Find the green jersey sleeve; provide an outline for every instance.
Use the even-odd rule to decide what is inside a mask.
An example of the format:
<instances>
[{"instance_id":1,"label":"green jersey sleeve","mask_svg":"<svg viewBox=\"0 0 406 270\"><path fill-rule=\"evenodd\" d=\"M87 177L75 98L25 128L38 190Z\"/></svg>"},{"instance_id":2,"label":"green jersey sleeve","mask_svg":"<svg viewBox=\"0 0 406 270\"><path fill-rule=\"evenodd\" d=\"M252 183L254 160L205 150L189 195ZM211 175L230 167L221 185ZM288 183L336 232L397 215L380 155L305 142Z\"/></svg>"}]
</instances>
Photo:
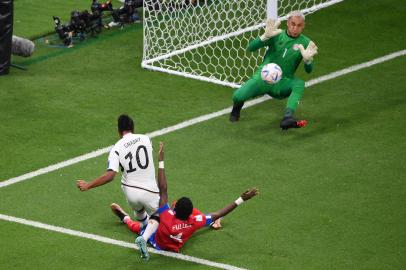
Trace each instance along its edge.
<instances>
[{"instance_id":1,"label":"green jersey sleeve","mask_svg":"<svg viewBox=\"0 0 406 270\"><path fill-rule=\"evenodd\" d=\"M265 41L262 41L259 37L255 39L250 41L246 51L253 52L261 48L266 47L272 46L274 39L275 38L271 38Z\"/></svg>"},{"instance_id":2,"label":"green jersey sleeve","mask_svg":"<svg viewBox=\"0 0 406 270\"><path fill-rule=\"evenodd\" d=\"M313 62L309 63L311 64L306 64L305 62L304 67L304 68L306 72L307 73L311 73L313 69Z\"/></svg>"},{"instance_id":3,"label":"green jersey sleeve","mask_svg":"<svg viewBox=\"0 0 406 270\"><path fill-rule=\"evenodd\" d=\"M267 46L265 42L263 42L259 37L255 39L250 41L248 47L247 46L247 51L252 52L253 52L263 47Z\"/></svg>"}]
</instances>

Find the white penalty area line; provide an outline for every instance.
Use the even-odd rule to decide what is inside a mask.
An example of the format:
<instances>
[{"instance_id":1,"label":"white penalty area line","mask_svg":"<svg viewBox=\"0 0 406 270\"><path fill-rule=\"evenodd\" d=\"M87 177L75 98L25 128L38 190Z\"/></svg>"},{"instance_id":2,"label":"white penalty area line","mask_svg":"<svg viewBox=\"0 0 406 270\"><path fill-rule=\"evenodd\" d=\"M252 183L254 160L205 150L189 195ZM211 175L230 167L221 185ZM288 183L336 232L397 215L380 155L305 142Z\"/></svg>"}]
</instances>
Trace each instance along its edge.
<instances>
[{"instance_id":1,"label":"white penalty area line","mask_svg":"<svg viewBox=\"0 0 406 270\"><path fill-rule=\"evenodd\" d=\"M0 220L4 220L7 221L26 225L46 230L65 234L79 237L89 239L100 242L117 246L134 249L138 249L138 247L134 244L89 233L78 231L56 226L16 217L0 214ZM182 254L164 251L159 251L148 247L149 252L177 259L195 263L204 265L216 268L230 270L248 270L244 268L241 268L226 264L214 262L208 260Z\"/></svg>"},{"instance_id":2,"label":"white penalty area line","mask_svg":"<svg viewBox=\"0 0 406 270\"><path fill-rule=\"evenodd\" d=\"M67 160L50 166L39 169L35 171L0 182L0 188L4 187L26 180L78 163L104 154L109 152L113 145ZM306 87L308 87L357 71L402 56L406 55L406 50L401 50L363 63L351 66L311 80L306 83ZM145 134L152 138L163 135L181 129L218 117L227 114L231 111L232 107L229 107L222 110L190 119L175 125ZM264 96L252 100L245 103L244 109L261 103L271 98L268 96Z\"/></svg>"}]
</instances>

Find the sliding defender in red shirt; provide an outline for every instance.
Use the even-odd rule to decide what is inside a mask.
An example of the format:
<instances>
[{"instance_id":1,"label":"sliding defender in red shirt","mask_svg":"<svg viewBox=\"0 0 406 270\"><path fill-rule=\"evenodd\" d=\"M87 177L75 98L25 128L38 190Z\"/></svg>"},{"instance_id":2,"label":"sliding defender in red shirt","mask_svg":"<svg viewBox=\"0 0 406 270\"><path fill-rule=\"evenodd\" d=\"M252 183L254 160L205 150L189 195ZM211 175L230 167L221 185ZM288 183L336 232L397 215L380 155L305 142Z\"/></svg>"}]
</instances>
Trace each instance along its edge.
<instances>
[{"instance_id":1,"label":"sliding defender in red shirt","mask_svg":"<svg viewBox=\"0 0 406 270\"><path fill-rule=\"evenodd\" d=\"M196 231L201 228L210 226L214 222L234 210L237 206L250 199L258 194L258 188L252 188L242 193L238 199L215 212L209 214L205 214L193 207L192 201L188 197L183 197L177 200L172 209L168 204L167 184L164 167L164 146L161 141L159 152L158 184L160 195L159 208L157 212L150 217L149 223L158 224L156 232L145 239L141 223L133 220L116 204L112 209L115 214L120 218L122 222L126 223L129 229L139 235L135 241L141 253L142 258L148 260L149 256L147 247L147 243L151 244L156 250L164 250L178 252L181 248Z\"/></svg>"}]
</instances>

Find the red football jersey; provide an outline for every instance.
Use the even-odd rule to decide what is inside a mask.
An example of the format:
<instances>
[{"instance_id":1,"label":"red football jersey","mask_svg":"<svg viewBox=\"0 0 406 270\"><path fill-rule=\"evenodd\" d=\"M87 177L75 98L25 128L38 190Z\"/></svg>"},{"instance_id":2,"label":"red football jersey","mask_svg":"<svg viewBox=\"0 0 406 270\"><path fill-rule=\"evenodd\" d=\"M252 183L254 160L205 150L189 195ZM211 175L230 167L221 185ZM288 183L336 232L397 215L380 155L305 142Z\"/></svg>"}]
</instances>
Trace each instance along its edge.
<instances>
[{"instance_id":1,"label":"red football jersey","mask_svg":"<svg viewBox=\"0 0 406 270\"><path fill-rule=\"evenodd\" d=\"M211 216L202 214L199 210L193 209L192 213L187 220L181 220L176 217L174 211L170 209L167 204L159 209L160 215L160 222L159 226L155 235L155 241L159 248L163 250L168 250L176 252L179 252L180 249L184 244L193 234L197 230L205 226L209 226L212 221Z\"/></svg>"}]
</instances>

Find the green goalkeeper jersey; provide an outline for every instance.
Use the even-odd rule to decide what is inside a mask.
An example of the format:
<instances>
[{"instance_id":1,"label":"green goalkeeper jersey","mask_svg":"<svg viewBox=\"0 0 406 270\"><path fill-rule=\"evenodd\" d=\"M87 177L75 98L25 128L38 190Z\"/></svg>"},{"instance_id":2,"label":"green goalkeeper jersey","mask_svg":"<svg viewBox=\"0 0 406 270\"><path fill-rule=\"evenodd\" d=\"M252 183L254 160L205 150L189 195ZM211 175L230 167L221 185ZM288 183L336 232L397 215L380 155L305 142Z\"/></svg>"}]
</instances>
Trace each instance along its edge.
<instances>
[{"instance_id":1,"label":"green goalkeeper jersey","mask_svg":"<svg viewBox=\"0 0 406 270\"><path fill-rule=\"evenodd\" d=\"M249 43L247 50L251 52L255 51L263 47L268 47L265 55L263 61L258 70L261 70L264 65L270 63L274 63L278 64L281 68L283 72L283 77L293 78L294 74L300 63L302 59L302 56L298 47L296 46L301 43L306 49L310 41L309 38L302 34L295 38L289 36L286 30L280 34L265 41L261 41L261 39L257 38ZM313 67L312 63L304 65L306 73L310 73L312 71Z\"/></svg>"}]
</instances>

